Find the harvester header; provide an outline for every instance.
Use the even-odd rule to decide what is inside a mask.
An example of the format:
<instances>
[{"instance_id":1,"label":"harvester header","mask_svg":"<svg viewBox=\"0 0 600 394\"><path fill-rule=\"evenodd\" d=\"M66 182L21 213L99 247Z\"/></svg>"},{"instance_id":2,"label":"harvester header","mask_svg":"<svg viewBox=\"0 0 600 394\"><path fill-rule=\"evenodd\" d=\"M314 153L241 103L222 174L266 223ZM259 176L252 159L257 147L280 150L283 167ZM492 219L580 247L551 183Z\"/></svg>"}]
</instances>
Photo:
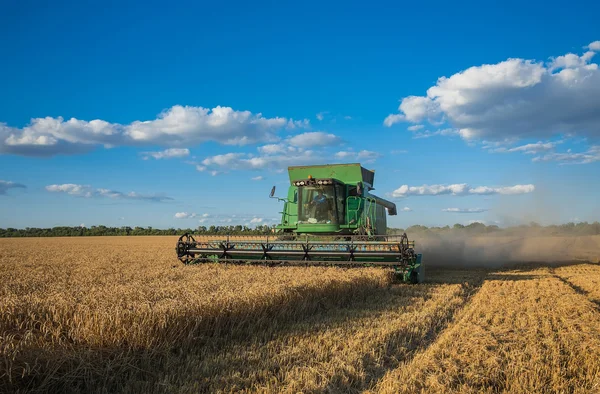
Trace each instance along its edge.
<instances>
[{"instance_id":1,"label":"harvester header","mask_svg":"<svg viewBox=\"0 0 600 394\"><path fill-rule=\"evenodd\" d=\"M282 202L281 221L274 229L275 234L260 240L238 240L233 237L227 237L221 240L197 241L187 233L178 240L177 253L181 261L187 264L193 262L208 262L285 264L355 266L376 266L393 267L403 280L415 283L423 281L424 275L420 254L415 253L413 242L409 241L407 235L386 235L387 227L386 214L397 215L396 204L373 194L375 172L364 168L358 163L304 166L289 166L288 171L290 184L285 197L275 197L276 187L272 188L270 197Z\"/></svg>"}]
</instances>

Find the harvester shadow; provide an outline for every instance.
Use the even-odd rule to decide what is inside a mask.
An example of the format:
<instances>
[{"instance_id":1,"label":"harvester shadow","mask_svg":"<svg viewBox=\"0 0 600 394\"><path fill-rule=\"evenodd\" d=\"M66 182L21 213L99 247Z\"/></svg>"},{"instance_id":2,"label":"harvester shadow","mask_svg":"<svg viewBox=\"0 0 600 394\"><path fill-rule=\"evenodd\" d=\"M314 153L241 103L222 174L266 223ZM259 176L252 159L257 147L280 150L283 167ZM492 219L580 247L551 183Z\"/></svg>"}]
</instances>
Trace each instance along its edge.
<instances>
[{"instance_id":1,"label":"harvester shadow","mask_svg":"<svg viewBox=\"0 0 600 394\"><path fill-rule=\"evenodd\" d=\"M20 365L35 365L35 369L10 383L0 379L0 390L36 392L110 392L121 391L121 384L134 382L141 391L156 391L161 378L173 368L185 371L187 366L181 362L192 355L203 363L201 370L213 372L200 377L210 381L220 374L233 373L229 366L219 366L219 355L264 345L279 337L311 330L310 322L320 323L321 327L331 327L341 324L349 319L357 319L384 312L390 308L389 300L394 298L402 288L409 288L413 285L399 285L385 286L367 278L351 282L334 281L325 286L306 286L295 288L266 305L253 302L233 310L223 310L218 316L200 316L192 312L183 313L172 318L164 328L148 327L149 342L157 345L150 347L133 346L125 342L121 345L90 348L84 344L69 343L64 347L51 351L33 348L21 353L18 361ZM420 297L427 300L435 286L416 286ZM252 360L240 358L239 362L243 368L252 364Z\"/></svg>"},{"instance_id":2,"label":"harvester shadow","mask_svg":"<svg viewBox=\"0 0 600 394\"><path fill-rule=\"evenodd\" d=\"M226 387L235 392L240 376L253 374L257 368L266 369L264 380L277 376L280 366L272 359L273 353L260 353L278 340L335 330L347 324L395 310L403 302L425 301L431 298L437 287L446 284L461 284L468 287L467 298L471 297L480 287L487 271L460 270L434 269L428 272L427 284L422 285L409 285L375 286L369 282L340 284L334 282L328 287L305 287L297 289L269 306L252 306L211 318L190 313L177 316L164 328L151 328L152 342L158 346L133 348L127 345L91 349L85 345L71 344L67 358L59 354L30 352L32 359L23 359L23 363L38 364L37 374L17 381L13 389L40 392L110 392L121 391L125 383L135 391L173 392L181 385L192 384L194 392L213 391ZM392 352L382 363L365 354L362 358L363 369L370 375L365 379L356 379L350 384L342 383L330 384L332 390L350 391L367 387L407 358L395 359L393 352L399 341L398 337L391 336L380 345ZM407 349L409 356L420 349L433 343L445 325L428 332L418 346ZM175 386L161 386L164 376L182 376ZM446 324L452 319L452 315L444 317ZM194 374L189 373L190 365L194 366ZM162 343L176 344L165 348ZM328 380L335 382L335 376ZM169 330L177 326L177 331Z\"/></svg>"}]
</instances>

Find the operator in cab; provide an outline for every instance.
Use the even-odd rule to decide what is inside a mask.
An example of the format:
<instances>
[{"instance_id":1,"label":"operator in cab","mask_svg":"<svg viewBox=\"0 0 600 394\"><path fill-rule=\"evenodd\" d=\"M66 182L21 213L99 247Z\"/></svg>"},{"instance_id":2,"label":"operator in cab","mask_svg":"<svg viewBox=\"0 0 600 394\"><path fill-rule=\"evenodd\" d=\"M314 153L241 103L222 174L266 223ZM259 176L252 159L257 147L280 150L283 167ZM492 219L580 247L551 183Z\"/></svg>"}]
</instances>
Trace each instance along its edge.
<instances>
[{"instance_id":1,"label":"operator in cab","mask_svg":"<svg viewBox=\"0 0 600 394\"><path fill-rule=\"evenodd\" d=\"M318 206L327 202L327 198L326 197L323 193L323 191L319 189L317 192L317 195L314 197L313 202L314 204Z\"/></svg>"},{"instance_id":2,"label":"operator in cab","mask_svg":"<svg viewBox=\"0 0 600 394\"><path fill-rule=\"evenodd\" d=\"M328 210L327 197L320 188L311 202L314 208L314 214L318 221L326 220L328 215Z\"/></svg>"}]
</instances>

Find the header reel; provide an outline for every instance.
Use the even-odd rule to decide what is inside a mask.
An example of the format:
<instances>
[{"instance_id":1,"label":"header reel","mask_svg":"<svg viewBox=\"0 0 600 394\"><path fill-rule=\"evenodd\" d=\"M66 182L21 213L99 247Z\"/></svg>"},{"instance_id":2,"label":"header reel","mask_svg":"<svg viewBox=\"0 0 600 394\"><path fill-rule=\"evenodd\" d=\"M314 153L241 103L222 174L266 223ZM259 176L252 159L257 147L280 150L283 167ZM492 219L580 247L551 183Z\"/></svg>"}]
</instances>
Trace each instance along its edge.
<instances>
[{"instance_id":1,"label":"header reel","mask_svg":"<svg viewBox=\"0 0 600 394\"><path fill-rule=\"evenodd\" d=\"M382 267L393 268L397 279L412 283L421 283L424 278L420 255L414 252L414 242L409 241L406 234L399 235L371 236L366 241L364 236L320 236L308 235L296 236L292 239L283 240L278 237L257 237L251 240L228 236L222 238L204 239L196 240L191 234L184 234L179 239L176 246L177 257L183 264L214 263L237 264L249 265L256 264L272 266L317 266L354 267Z\"/></svg>"}]
</instances>

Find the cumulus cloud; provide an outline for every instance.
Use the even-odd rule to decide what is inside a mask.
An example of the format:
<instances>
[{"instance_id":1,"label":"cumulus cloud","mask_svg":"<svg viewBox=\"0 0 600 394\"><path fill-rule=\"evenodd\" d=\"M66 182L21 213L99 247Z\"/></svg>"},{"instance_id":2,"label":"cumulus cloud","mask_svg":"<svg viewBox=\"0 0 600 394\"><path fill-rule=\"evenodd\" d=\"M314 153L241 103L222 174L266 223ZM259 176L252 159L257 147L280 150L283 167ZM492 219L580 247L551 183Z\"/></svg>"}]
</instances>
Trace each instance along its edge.
<instances>
[{"instance_id":1,"label":"cumulus cloud","mask_svg":"<svg viewBox=\"0 0 600 394\"><path fill-rule=\"evenodd\" d=\"M258 224L262 223L264 219L263 218L259 218L255 217L256 218L252 218L250 221L251 224Z\"/></svg>"},{"instance_id":2,"label":"cumulus cloud","mask_svg":"<svg viewBox=\"0 0 600 394\"><path fill-rule=\"evenodd\" d=\"M146 160L151 157L158 160L159 159L180 158L185 157L190 155L189 149L185 148L170 148L165 150L157 152L142 152L141 154L144 158Z\"/></svg>"},{"instance_id":3,"label":"cumulus cloud","mask_svg":"<svg viewBox=\"0 0 600 394\"><path fill-rule=\"evenodd\" d=\"M307 132L291 137L289 140L289 144L293 146L305 148L315 147L320 146L329 146L339 144L342 139L335 135L322 132Z\"/></svg>"},{"instance_id":4,"label":"cumulus cloud","mask_svg":"<svg viewBox=\"0 0 600 394\"><path fill-rule=\"evenodd\" d=\"M198 171L207 171L258 170L268 169L276 171L294 165L307 165L323 163L324 161L331 162L336 162L359 161L363 163L370 163L382 156L379 152L363 150L357 152L351 151L341 151L334 154L326 150L326 147L311 149L304 148L306 147L287 145L293 141L286 141L281 143L264 145L257 148L258 154L244 153L234 152L211 156L204 158L196 167Z\"/></svg>"},{"instance_id":5,"label":"cumulus cloud","mask_svg":"<svg viewBox=\"0 0 600 394\"><path fill-rule=\"evenodd\" d=\"M280 154L255 156L250 154L242 153L230 153L208 157L202 161L202 166L206 168L218 168L226 171L233 170L259 170L277 168L283 168L292 165L306 165L315 163L323 159L312 150L305 150L295 153L288 153Z\"/></svg>"},{"instance_id":6,"label":"cumulus cloud","mask_svg":"<svg viewBox=\"0 0 600 394\"><path fill-rule=\"evenodd\" d=\"M296 151L296 147L290 147L283 144L269 144L259 147L258 150L259 152L266 155L275 154L285 153L287 151ZM292 148L294 149L289 149Z\"/></svg>"},{"instance_id":7,"label":"cumulus cloud","mask_svg":"<svg viewBox=\"0 0 600 394\"><path fill-rule=\"evenodd\" d=\"M126 145L133 146L153 145L179 147L199 144L210 141L231 145L243 145L252 143L276 140L278 130L304 128L309 126L308 120L298 121L280 117L268 118L259 113L254 114L249 111L240 111L227 107L218 106L212 109L197 107L176 105L159 114L156 119L144 121L136 121L124 125L97 119L88 121L73 118L66 120L61 117L34 118L23 128L10 127L0 122L0 153L46 156L82 152L98 146L110 147Z\"/></svg>"},{"instance_id":8,"label":"cumulus cloud","mask_svg":"<svg viewBox=\"0 0 600 394\"><path fill-rule=\"evenodd\" d=\"M518 185L502 187L490 187L486 186L472 187L465 183L461 184L439 185L431 185L413 186L403 185L392 192L392 197L398 198L410 196L421 196L454 195L458 196L475 195L489 195L496 194L509 195L529 193L535 191L535 186L531 184L523 185Z\"/></svg>"},{"instance_id":9,"label":"cumulus cloud","mask_svg":"<svg viewBox=\"0 0 600 394\"><path fill-rule=\"evenodd\" d=\"M26 186L22 184L9 181L0 180L0 195L6 195L9 189L20 188L26 188Z\"/></svg>"},{"instance_id":10,"label":"cumulus cloud","mask_svg":"<svg viewBox=\"0 0 600 394\"><path fill-rule=\"evenodd\" d=\"M400 209L400 211L405 212L411 212L412 210L412 209L408 207L404 207Z\"/></svg>"},{"instance_id":11,"label":"cumulus cloud","mask_svg":"<svg viewBox=\"0 0 600 394\"><path fill-rule=\"evenodd\" d=\"M160 202L168 201L174 199L163 195L147 195L134 192L124 193L121 192L103 188L93 188L89 185L71 184L54 184L44 187L47 191L55 193L65 193L70 195L88 198L95 197L101 197L113 199L117 199L142 200Z\"/></svg>"},{"instance_id":12,"label":"cumulus cloud","mask_svg":"<svg viewBox=\"0 0 600 394\"><path fill-rule=\"evenodd\" d=\"M480 213L488 211L488 209L476 208L446 208L441 210L444 212L459 213Z\"/></svg>"},{"instance_id":13,"label":"cumulus cloud","mask_svg":"<svg viewBox=\"0 0 600 394\"><path fill-rule=\"evenodd\" d=\"M264 179L264 177L262 176L255 176L257 177L252 177L251 180L256 181L260 181Z\"/></svg>"},{"instance_id":14,"label":"cumulus cloud","mask_svg":"<svg viewBox=\"0 0 600 394\"><path fill-rule=\"evenodd\" d=\"M600 41L595 41L591 43L586 47L589 49L589 50L597 52L600 52Z\"/></svg>"},{"instance_id":15,"label":"cumulus cloud","mask_svg":"<svg viewBox=\"0 0 600 394\"><path fill-rule=\"evenodd\" d=\"M411 96L403 98L396 114L391 114L383 121L387 127L399 122L421 123L426 122L433 124L448 123L463 139L503 140L507 138L546 138L556 135L579 135L600 137L600 71L592 59L600 47L598 40L588 45L589 50L581 55L571 53L553 58L546 62L513 58L494 64L487 64L471 67L448 77L440 77L435 85L429 88L424 96Z\"/></svg>"},{"instance_id":16,"label":"cumulus cloud","mask_svg":"<svg viewBox=\"0 0 600 394\"><path fill-rule=\"evenodd\" d=\"M198 171L211 171L226 172L236 170L259 170L268 169L274 171L281 171L288 166L321 164L325 162L333 163L337 162L358 161L365 163L371 163L381 157L380 153L374 151L362 150L356 152L352 150L334 152L331 147L342 141L337 135L321 132L308 132L289 137L277 143L268 144L257 147L257 154L237 152L232 152L206 157L199 163L188 163L195 165Z\"/></svg>"},{"instance_id":17,"label":"cumulus cloud","mask_svg":"<svg viewBox=\"0 0 600 394\"><path fill-rule=\"evenodd\" d=\"M194 218L198 215L195 213L182 212L178 212L173 216L177 219L189 219Z\"/></svg>"}]
</instances>

